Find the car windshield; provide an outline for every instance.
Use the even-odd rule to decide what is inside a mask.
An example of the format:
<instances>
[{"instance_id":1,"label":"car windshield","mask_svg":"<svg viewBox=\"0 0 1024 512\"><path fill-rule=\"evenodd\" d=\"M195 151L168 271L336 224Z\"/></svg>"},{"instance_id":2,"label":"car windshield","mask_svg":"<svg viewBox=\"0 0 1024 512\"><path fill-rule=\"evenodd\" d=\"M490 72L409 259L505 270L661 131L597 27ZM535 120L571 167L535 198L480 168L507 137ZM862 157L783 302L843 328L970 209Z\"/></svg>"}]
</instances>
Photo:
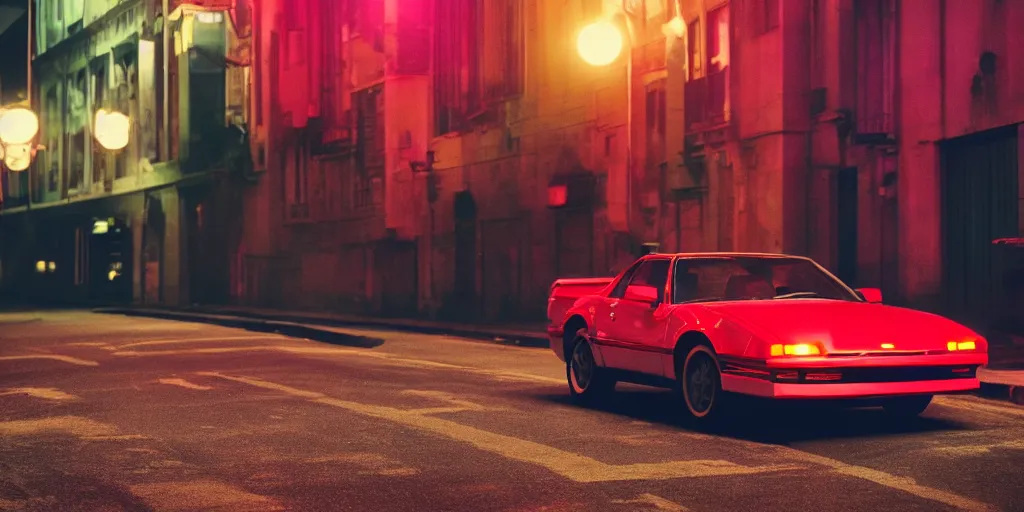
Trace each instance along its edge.
<instances>
[{"instance_id":1,"label":"car windshield","mask_svg":"<svg viewBox=\"0 0 1024 512\"><path fill-rule=\"evenodd\" d=\"M852 301L862 301L840 282L811 261L799 258L742 256L731 257L711 257L685 258L677 260L674 276L673 297L675 303L744 300L768 300L813 298Z\"/></svg>"}]
</instances>

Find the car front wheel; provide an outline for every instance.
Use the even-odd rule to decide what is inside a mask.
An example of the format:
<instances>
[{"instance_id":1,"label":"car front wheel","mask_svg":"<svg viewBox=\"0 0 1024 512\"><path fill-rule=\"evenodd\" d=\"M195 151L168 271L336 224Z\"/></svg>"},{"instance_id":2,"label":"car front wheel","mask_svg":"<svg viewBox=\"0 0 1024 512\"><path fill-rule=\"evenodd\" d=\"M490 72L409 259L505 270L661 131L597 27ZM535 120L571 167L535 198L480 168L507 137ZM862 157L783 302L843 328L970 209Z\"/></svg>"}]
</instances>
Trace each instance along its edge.
<instances>
[{"instance_id":1,"label":"car front wheel","mask_svg":"<svg viewBox=\"0 0 1024 512\"><path fill-rule=\"evenodd\" d=\"M597 365L592 349L586 339L582 336L578 336L574 345L571 356L567 361L566 370L570 393L574 398L587 401L607 395L614 389L615 381L608 376L606 370Z\"/></svg>"},{"instance_id":2,"label":"car front wheel","mask_svg":"<svg viewBox=\"0 0 1024 512\"><path fill-rule=\"evenodd\" d=\"M933 395L919 395L915 396L896 397L886 400L883 404L883 408L885 412L895 417L904 418L916 417L925 411L933 399Z\"/></svg>"},{"instance_id":3,"label":"car front wheel","mask_svg":"<svg viewBox=\"0 0 1024 512\"><path fill-rule=\"evenodd\" d=\"M715 356L709 347L702 345L697 345L688 352L677 374L679 381L678 385L689 413L695 418L703 422L709 422L719 417L724 395L721 384L721 378Z\"/></svg>"}]
</instances>

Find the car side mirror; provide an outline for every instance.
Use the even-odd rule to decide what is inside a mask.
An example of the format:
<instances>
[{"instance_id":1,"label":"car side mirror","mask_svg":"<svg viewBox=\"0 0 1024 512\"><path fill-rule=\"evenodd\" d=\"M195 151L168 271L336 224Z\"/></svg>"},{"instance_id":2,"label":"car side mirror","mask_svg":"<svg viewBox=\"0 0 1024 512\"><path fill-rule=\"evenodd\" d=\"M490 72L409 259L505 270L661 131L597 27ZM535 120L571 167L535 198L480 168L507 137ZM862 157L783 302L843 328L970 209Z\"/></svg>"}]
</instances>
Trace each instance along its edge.
<instances>
[{"instance_id":1,"label":"car side mirror","mask_svg":"<svg viewBox=\"0 0 1024 512\"><path fill-rule=\"evenodd\" d=\"M650 286L640 285L631 285L627 287L624 296L624 300L639 302L655 306L660 300L658 288Z\"/></svg>"},{"instance_id":2,"label":"car side mirror","mask_svg":"<svg viewBox=\"0 0 1024 512\"><path fill-rule=\"evenodd\" d=\"M869 303L883 303L882 293L880 289L876 288L861 288L856 290L859 297Z\"/></svg>"}]
</instances>

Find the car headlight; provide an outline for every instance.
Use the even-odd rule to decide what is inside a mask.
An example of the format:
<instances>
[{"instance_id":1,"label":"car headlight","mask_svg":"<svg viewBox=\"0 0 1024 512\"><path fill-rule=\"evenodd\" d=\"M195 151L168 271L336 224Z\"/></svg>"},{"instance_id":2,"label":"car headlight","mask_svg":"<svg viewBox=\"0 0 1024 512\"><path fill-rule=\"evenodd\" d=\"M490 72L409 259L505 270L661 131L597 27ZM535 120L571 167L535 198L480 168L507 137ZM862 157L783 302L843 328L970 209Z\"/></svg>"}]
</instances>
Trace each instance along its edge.
<instances>
[{"instance_id":1,"label":"car headlight","mask_svg":"<svg viewBox=\"0 0 1024 512\"><path fill-rule=\"evenodd\" d=\"M951 352L960 351L971 351L976 350L976 342L972 340L968 340L964 341L951 341L947 342L947 350Z\"/></svg>"},{"instance_id":2,"label":"car headlight","mask_svg":"<svg viewBox=\"0 0 1024 512\"><path fill-rule=\"evenodd\" d=\"M773 357L780 357L819 356L824 355L823 347L817 343L800 343L796 344L773 344L770 348L770 355Z\"/></svg>"}]
</instances>

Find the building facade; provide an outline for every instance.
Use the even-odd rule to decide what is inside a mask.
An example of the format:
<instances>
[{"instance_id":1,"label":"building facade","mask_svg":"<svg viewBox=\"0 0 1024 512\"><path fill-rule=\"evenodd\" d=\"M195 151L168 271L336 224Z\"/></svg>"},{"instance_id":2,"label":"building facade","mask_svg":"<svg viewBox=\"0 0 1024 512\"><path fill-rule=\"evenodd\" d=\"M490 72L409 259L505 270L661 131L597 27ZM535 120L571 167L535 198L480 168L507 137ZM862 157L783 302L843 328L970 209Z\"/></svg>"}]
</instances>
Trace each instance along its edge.
<instances>
[{"instance_id":1,"label":"building facade","mask_svg":"<svg viewBox=\"0 0 1024 512\"><path fill-rule=\"evenodd\" d=\"M237 187L230 172L236 160L224 157L242 142L232 142L228 128L233 123L245 125L248 108L248 65L245 61L247 18L237 24L240 12L244 18L250 11L244 2L196 5L154 0L35 0L32 108L40 119L39 151L30 169L19 173L5 169L10 196L26 199L18 203L5 202L1 220L5 244L2 283L9 297L54 301L179 305L197 301L225 301L228 295L229 243L223 219L238 216L229 212L231 191ZM123 113L131 120L127 146L114 152L99 144L94 119L99 110Z\"/></svg>"},{"instance_id":2,"label":"building facade","mask_svg":"<svg viewBox=\"0 0 1024 512\"><path fill-rule=\"evenodd\" d=\"M81 15L41 3L37 15L61 22L39 25L35 107L41 115L47 153L37 159L30 185L35 200L40 221L5 210L4 230L23 225L26 240L53 232L37 223L62 213L83 222L121 212L132 233L132 300L166 303L217 302L372 314L486 320L541 318L548 288L555 277L613 274L650 243L666 251L742 250L807 254L856 287L881 287L890 301L950 312L985 311L999 283L990 239L1020 234L1022 228L1021 123L1024 119L1024 38L1009 28L1024 22L1024 5L1003 0L913 2L897 0L434 0L256 0L191 8L225 13L224 67L208 66L211 51L184 51L196 41L222 40L187 32L217 19L176 10L169 25L174 32L167 122L157 112L151 135L135 134L129 155L97 155L77 105L115 104L144 118L149 104L163 105L163 89L141 87L147 71L122 56L163 51L123 48L163 30L157 5L128 20L130 0L90 12L87 1ZM245 121L252 172L191 197L183 180L209 173L212 134L195 134L220 107ZM585 24L608 19L625 35L622 54L603 67L586 64L575 39ZM131 226L147 226L152 196L159 196L165 235L150 239ZM108 63L109 100L73 91L92 90L97 62ZM86 214L72 208L116 197L128 205ZM223 96L185 93L202 80L203 91L224 89ZM138 88L124 103L120 76ZM35 253L23 256L18 269L46 259ZM159 260L157 292L145 277ZM163 150L165 121L172 140Z\"/></svg>"},{"instance_id":3,"label":"building facade","mask_svg":"<svg viewBox=\"0 0 1024 512\"><path fill-rule=\"evenodd\" d=\"M891 300L934 309L962 308L979 294L963 283L990 282L988 239L1020 233L1020 124L1024 119L1024 60L1011 27L1024 16L1024 6L1011 2L901 2L897 0L576 0L567 2L458 0L427 2L416 0L326 2L263 0L257 38L260 55L254 75L257 150L268 174L249 194L234 293L240 303L368 313L496 320L541 317L548 288L555 277L612 274L649 242L671 251L739 250L809 254L855 286L880 287ZM611 19L627 36L624 54L603 68L584 63L575 42L581 27L596 19ZM986 143L999 152L977 163L970 161Z\"/></svg>"}]
</instances>

